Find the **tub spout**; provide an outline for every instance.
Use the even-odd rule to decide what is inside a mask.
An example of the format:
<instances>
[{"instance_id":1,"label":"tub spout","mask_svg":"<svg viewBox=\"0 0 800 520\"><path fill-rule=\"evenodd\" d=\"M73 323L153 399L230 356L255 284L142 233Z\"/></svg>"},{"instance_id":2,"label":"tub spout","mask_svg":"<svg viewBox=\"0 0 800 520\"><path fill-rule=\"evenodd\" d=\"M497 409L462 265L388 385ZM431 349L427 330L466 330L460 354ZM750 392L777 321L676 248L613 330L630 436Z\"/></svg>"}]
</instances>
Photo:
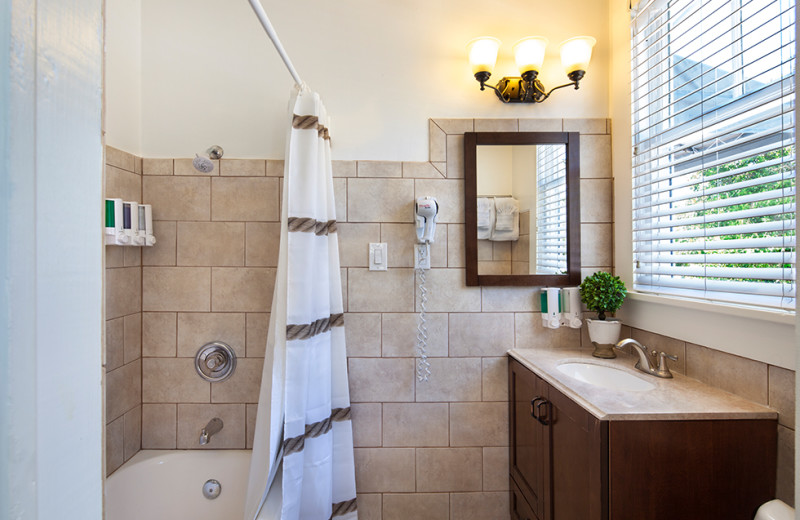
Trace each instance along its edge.
<instances>
[{"instance_id":1,"label":"tub spout","mask_svg":"<svg viewBox=\"0 0 800 520\"><path fill-rule=\"evenodd\" d=\"M199 438L199 444L204 445L208 443L213 435L217 433L222 430L223 426L223 421L219 418L214 417L201 431L201 434Z\"/></svg>"}]
</instances>

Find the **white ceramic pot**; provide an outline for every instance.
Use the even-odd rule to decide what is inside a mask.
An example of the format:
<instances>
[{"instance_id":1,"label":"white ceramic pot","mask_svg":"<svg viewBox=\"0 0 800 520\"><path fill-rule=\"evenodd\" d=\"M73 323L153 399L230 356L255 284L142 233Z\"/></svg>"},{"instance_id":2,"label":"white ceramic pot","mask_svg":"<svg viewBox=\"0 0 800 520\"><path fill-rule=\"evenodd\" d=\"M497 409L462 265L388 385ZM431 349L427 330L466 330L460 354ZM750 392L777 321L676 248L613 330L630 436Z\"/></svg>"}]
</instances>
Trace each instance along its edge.
<instances>
[{"instance_id":1,"label":"white ceramic pot","mask_svg":"<svg viewBox=\"0 0 800 520\"><path fill-rule=\"evenodd\" d=\"M590 340L595 343L603 345L612 344L616 344L619 340L622 323L617 320L612 320L608 319L604 320L599 320L587 319L588 329Z\"/></svg>"}]
</instances>

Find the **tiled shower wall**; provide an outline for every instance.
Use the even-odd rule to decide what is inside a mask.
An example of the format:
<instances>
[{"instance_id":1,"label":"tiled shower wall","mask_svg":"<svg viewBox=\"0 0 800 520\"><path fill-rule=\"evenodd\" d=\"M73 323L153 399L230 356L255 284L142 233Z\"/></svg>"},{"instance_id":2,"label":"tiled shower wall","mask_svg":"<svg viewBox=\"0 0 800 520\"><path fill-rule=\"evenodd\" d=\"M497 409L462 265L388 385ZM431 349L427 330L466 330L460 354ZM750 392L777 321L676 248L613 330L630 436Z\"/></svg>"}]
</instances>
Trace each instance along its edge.
<instances>
[{"instance_id":1,"label":"tiled shower wall","mask_svg":"<svg viewBox=\"0 0 800 520\"><path fill-rule=\"evenodd\" d=\"M105 304L106 314L105 380L106 396L106 471L109 475L140 449L141 433L141 272L141 247L106 246ZM120 198L131 201L141 201L142 169L142 159L111 147L106 147L105 188L107 198Z\"/></svg>"}]
</instances>

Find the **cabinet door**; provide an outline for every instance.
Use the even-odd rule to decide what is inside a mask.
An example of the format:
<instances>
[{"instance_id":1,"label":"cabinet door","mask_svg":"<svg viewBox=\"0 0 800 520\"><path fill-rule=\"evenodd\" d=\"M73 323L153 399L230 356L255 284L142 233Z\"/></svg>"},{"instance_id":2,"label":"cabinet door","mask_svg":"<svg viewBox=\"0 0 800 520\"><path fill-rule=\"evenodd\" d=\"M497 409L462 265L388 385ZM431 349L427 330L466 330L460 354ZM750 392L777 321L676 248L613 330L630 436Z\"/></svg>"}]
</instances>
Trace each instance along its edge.
<instances>
[{"instance_id":1,"label":"cabinet door","mask_svg":"<svg viewBox=\"0 0 800 520\"><path fill-rule=\"evenodd\" d=\"M551 386L548 390L549 414L545 443L549 451L549 484L544 487L549 489L549 500L545 500L545 513L543 518L549 520L603 520L608 518L607 495L608 486L607 471L607 449L608 423L599 420Z\"/></svg>"},{"instance_id":2,"label":"cabinet door","mask_svg":"<svg viewBox=\"0 0 800 520\"><path fill-rule=\"evenodd\" d=\"M537 519L542 518L544 509L546 455L544 441L544 426L532 416L532 400L538 397L546 397L547 385L538 376L511 358L509 365L510 470L511 476L530 506Z\"/></svg>"}]
</instances>

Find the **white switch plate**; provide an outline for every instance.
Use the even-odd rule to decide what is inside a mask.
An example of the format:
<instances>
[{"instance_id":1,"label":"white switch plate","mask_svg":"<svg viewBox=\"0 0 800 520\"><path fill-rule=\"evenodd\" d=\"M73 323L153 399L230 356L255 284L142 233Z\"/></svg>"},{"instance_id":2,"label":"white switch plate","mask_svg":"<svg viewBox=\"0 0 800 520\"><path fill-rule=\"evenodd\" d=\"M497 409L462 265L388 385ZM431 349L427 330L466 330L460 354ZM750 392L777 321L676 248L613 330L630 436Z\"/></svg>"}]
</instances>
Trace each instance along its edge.
<instances>
[{"instance_id":1,"label":"white switch plate","mask_svg":"<svg viewBox=\"0 0 800 520\"><path fill-rule=\"evenodd\" d=\"M386 271L388 266L387 249L387 243L369 243L369 270L373 270Z\"/></svg>"}]
</instances>

